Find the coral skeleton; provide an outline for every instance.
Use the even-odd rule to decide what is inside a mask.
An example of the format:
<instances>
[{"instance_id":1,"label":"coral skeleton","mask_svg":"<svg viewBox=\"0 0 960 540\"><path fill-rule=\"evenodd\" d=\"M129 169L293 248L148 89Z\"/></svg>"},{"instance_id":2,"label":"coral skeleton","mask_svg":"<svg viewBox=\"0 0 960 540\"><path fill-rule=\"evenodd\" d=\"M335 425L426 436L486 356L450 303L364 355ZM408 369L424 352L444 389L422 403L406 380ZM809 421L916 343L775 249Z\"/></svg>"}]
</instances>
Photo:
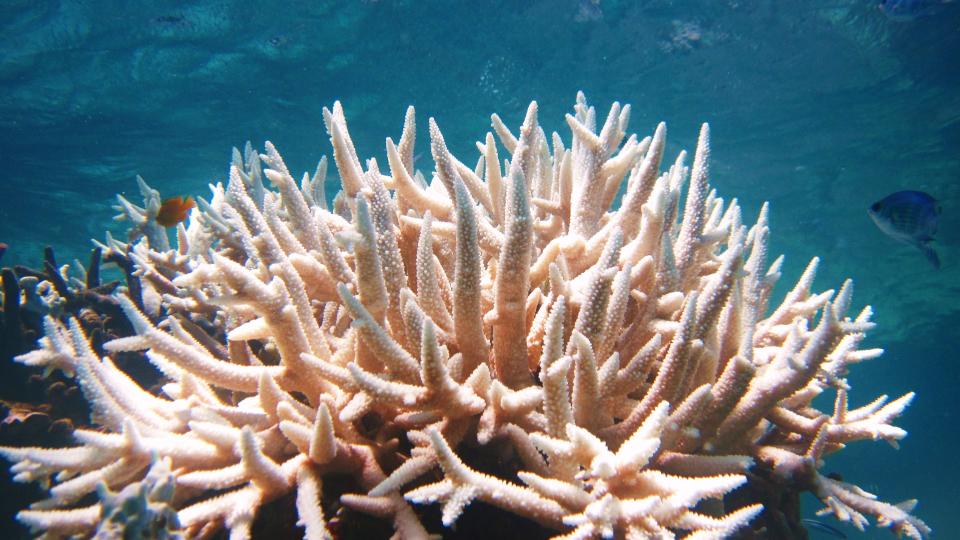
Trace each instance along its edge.
<instances>
[{"instance_id":1,"label":"coral skeleton","mask_svg":"<svg viewBox=\"0 0 960 540\"><path fill-rule=\"evenodd\" d=\"M40 346L17 360L74 376L89 403L97 429L76 429L72 448L0 448L17 480L49 486L49 496L19 513L18 520L43 538L93 537L118 505L111 493L144 499L163 475L163 493L155 498L184 538L204 538L226 528L232 540L250 539L259 508L289 494L307 540L333 538L332 516L324 513L325 481L332 474L352 476L357 489L339 497L339 506L393 521L395 538L420 539L443 531L422 520L424 505L442 504L442 526L451 527L478 500L557 532L556 538L721 539L752 529L770 534L783 510L759 500L734 504L732 494L758 482L813 492L828 513L863 530L869 517L898 534L920 540L931 530L911 513L915 501L891 505L821 470L826 457L855 441L881 439L895 446L907 433L892 424L914 394L851 408L848 372L883 351L858 347L872 325L870 307L850 315L852 282L825 292L811 291L819 261L814 259L782 301L770 297L783 260L768 261L768 206L748 225L736 201L723 201L710 186L710 129L703 124L691 165L685 151L664 167L666 127L661 123L649 138L626 134L631 107L614 103L603 122L581 93L567 121L573 141L543 131L533 102L517 132L495 115L472 167L450 153L437 122L429 119L432 177L414 169L415 114L409 107L398 144L386 138L387 168L358 156L340 103L322 111L342 191L326 201L327 159L298 183L274 146L235 152L227 179L177 227L173 245L156 221L159 196L140 178L143 208L120 198L121 217L133 224L128 242L107 238L103 253L132 263L138 294L121 287L113 294L136 332L95 350L77 320L47 317ZM162 389L145 389L115 364L116 354L138 352L163 375ZM465 457L482 452L496 457L501 469L489 472ZM834 403L832 411L818 409L821 394Z\"/></svg>"}]
</instances>

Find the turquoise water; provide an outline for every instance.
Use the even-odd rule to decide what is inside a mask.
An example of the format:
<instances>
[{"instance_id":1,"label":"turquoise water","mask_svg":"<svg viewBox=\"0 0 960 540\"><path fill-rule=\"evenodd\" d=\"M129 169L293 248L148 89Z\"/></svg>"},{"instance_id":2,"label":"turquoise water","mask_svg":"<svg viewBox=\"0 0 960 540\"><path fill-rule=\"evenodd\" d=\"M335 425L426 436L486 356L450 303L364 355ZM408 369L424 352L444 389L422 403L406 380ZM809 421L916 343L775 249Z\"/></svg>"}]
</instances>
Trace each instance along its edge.
<instances>
[{"instance_id":1,"label":"turquoise water","mask_svg":"<svg viewBox=\"0 0 960 540\"><path fill-rule=\"evenodd\" d=\"M295 171L311 170L330 149L320 110L341 99L360 155L384 160L384 138L398 138L406 105L417 106L421 150L426 148L426 118L435 115L453 152L471 164L494 111L515 127L530 100L538 100L543 127L567 133L562 121L579 89L602 111L614 100L632 104L631 130L646 135L661 119L669 123L668 155L692 146L701 121L710 121L713 132L713 184L724 197L737 197L749 216L770 200L773 251L787 254L783 283L792 283L812 255L824 258L816 289L836 288L846 276L856 280L855 303L873 305L879 325L866 345L887 348L887 354L852 375L854 406L885 393L895 397L914 389L919 395L899 424L911 432L898 452L881 444L859 443L831 458L827 465L888 501L920 498L917 514L943 538L954 537L960 468L956 464L960 323L960 3L951 3L905 22L888 19L871 0L769 0L452 2L52 2L16 0L0 4L0 241L10 245L2 264L38 264L44 244L54 245L62 262L87 255L91 240L123 229L111 221L115 193L137 194L134 176L140 174L164 195L207 195L207 183L225 179L231 147L272 140ZM900 188L928 191L944 207L937 244L943 268L934 270L917 250L892 242L871 223L865 209L876 200ZM863 534L841 525L851 538L888 537L876 529Z\"/></svg>"}]
</instances>

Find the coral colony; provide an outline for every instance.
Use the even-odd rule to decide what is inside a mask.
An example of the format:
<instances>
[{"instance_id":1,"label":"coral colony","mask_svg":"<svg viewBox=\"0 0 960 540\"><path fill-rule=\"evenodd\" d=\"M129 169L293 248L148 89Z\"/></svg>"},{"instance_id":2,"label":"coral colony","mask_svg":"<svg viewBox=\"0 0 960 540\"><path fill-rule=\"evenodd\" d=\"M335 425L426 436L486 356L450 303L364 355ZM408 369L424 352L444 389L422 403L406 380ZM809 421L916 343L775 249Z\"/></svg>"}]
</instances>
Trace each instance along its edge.
<instances>
[{"instance_id":1,"label":"coral colony","mask_svg":"<svg viewBox=\"0 0 960 540\"><path fill-rule=\"evenodd\" d=\"M477 500L556 532L558 538L717 539L743 534L787 538L800 515L785 502L808 490L825 504L822 511L863 530L870 516L896 533L920 540L931 530L911 513L915 500L891 505L823 470L823 458L855 441L882 439L894 445L907 433L891 424L914 394L850 408L847 370L883 351L857 348L872 325L870 308L848 316L853 284L818 294L810 291L818 263L815 258L782 301L770 298L782 258L768 264L767 207L748 225L735 201L726 202L709 189L709 126L703 125L691 167L684 151L661 172L666 128L661 123L651 137L625 136L630 107L614 104L602 125L581 94L566 121L573 135L570 147L538 126L536 102L515 134L494 114L474 168L451 156L436 121L429 121L430 145L436 168L430 183L413 167L415 123L411 106L398 143L386 139L389 173L358 158L339 102L323 113L343 189L329 206L324 196L326 160L298 186L274 145L267 141L264 153L235 151L227 185L215 184L209 202L199 199L172 249L157 219L160 197L143 182L144 207L122 200L123 217L132 223L130 244L108 238L104 254L133 262L137 294L129 286L114 293L136 334L107 341L99 355L76 319L47 317L39 349L19 356L19 362L73 375L90 405L96 429L75 429L72 448L0 448L18 481L49 485L49 497L18 513L18 520L43 537L90 536L123 527L159 537L206 537L224 528L234 540L249 538L259 508L283 496L292 497L306 539L332 538L336 519L326 509L331 475L351 475L355 485L334 504L391 521L397 538L416 539L446 530L422 517L432 504L442 509L442 526L451 527ZM138 351L163 375L163 387L148 392L114 364L117 354ZM468 456L493 454L499 470L483 472Z\"/></svg>"}]
</instances>

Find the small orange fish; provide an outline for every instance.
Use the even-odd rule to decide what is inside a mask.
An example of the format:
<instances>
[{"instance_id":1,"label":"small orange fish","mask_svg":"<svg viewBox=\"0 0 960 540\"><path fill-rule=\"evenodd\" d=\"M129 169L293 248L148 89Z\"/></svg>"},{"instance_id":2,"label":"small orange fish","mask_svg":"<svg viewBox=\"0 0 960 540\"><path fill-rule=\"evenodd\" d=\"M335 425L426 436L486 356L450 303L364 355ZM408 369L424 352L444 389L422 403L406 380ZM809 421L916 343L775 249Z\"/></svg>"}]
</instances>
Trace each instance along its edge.
<instances>
[{"instance_id":1,"label":"small orange fish","mask_svg":"<svg viewBox=\"0 0 960 540\"><path fill-rule=\"evenodd\" d=\"M194 201L191 196L167 198L162 203L156 218L157 223L165 227L171 227L185 220L190 210L196 206Z\"/></svg>"}]
</instances>

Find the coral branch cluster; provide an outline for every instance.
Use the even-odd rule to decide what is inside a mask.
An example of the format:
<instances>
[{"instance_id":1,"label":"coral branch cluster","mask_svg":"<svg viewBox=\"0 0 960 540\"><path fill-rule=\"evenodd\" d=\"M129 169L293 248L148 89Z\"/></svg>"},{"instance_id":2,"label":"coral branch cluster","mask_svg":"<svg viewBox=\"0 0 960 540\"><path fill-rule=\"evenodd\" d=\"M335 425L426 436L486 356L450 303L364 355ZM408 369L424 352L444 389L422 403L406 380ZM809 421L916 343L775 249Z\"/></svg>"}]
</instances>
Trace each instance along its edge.
<instances>
[{"instance_id":1,"label":"coral branch cluster","mask_svg":"<svg viewBox=\"0 0 960 540\"><path fill-rule=\"evenodd\" d=\"M729 538L739 530L774 530L784 513L770 504L730 505L731 493L758 482L811 492L825 502L826 511L863 529L869 515L896 532L920 540L931 530L910 513L913 503L885 504L857 487L820 472L824 457L854 441L883 439L893 445L907 433L891 424L914 395L849 408L847 370L882 351L858 348L871 324L869 307L849 317L852 283L833 291L812 293L816 258L778 305L770 299L783 259L769 263L767 206L747 225L735 200L726 203L709 186L710 130L704 124L690 167L685 152L663 168L666 128L660 123L651 137L626 136L630 106L613 105L603 124L581 94L566 121L573 135L570 145L539 127L535 102L516 133L495 115L472 168L450 153L436 121L428 122L434 171L430 181L414 168L415 116L411 106L398 143L386 139L388 173L373 159L360 162L339 103L323 113L342 189L330 204L325 197L326 159L298 184L274 146L267 142L263 153L235 151L228 179L178 227L174 249L156 222L158 196L142 180L143 208L122 199L120 210L134 226L128 243L111 239L102 247L133 263L138 294L115 294L135 333L93 349L79 324L48 319L40 348L18 358L24 363L74 374L101 430L76 429L71 448L1 448L18 480L51 484L49 496L18 515L21 522L50 538L93 534L117 505L113 497L93 505L89 494L127 493L146 478L165 475L159 511L187 537L203 537L225 527L233 540L249 538L259 507L292 492L305 539L331 538L330 520L321 503L329 474L351 475L357 489L339 498L342 506L391 520L398 538L427 538L421 505L442 504L442 525L451 526L477 499L558 532L558 538ZM110 357L140 350L165 380L154 393L136 384ZM499 455L500 474L485 472L464 458L467 449ZM813 400L825 392L835 397L833 411L820 411Z\"/></svg>"}]
</instances>

